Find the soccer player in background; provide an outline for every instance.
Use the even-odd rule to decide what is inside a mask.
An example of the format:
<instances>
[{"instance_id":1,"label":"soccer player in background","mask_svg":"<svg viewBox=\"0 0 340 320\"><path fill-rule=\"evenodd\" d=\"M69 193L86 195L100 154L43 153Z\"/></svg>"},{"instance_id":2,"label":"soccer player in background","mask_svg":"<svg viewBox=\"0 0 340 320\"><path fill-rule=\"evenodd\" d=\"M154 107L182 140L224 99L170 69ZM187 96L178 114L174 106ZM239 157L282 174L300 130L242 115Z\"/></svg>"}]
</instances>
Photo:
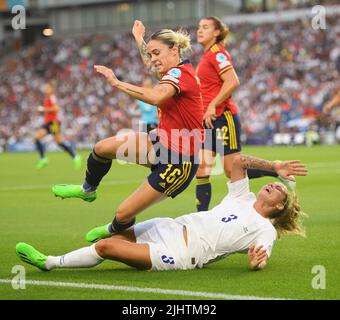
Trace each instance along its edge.
<instances>
[{"instance_id":1,"label":"soccer player in background","mask_svg":"<svg viewBox=\"0 0 340 320\"><path fill-rule=\"evenodd\" d=\"M82 248L60 256L46 256L30 245L22 242L16 245L16 253L22 261L33 265L42 270L50 270L58 268L89 268L98 265L105 259L118 261L139 269L154 270L182 270L198 268L235 253L248 253L249 270L261 270L266 266L276 239L286 234L295 234L304 236L301 218L304 216L294 191L289 191L285 185L279 182L270 183L262 187L256 196L250 191L247 170L252 169L266 170L274 172L287 179L292 179L292 175L303 176L308 175L305 166L298 161L268 161L245 155L238 155L233 158L231 173L231 180L228 184L229 192L219 205L208 211L192 213L175 218L156 218L136 224L134 227L99 241L91 246Z\"/></svg>"},{"instance_id":2,"label":"soccer player in background","mask_svg":"<svg viewBox=\"0 0 340 320\"><path fill-rule=\"evenodd\" d=\"M156 106L147 103L143 101L137 99L135 102L136 102L136 107L140 108L141 114L141 121L144 127L146 123L146 132L148 133L152 130L156 128L159 121L158 116L158 111ZM144 82L142 86L148 88L152 88L152 83L151 79L147 78L143 81Z\"/></svg>"},{"instance_id":3,"label":"soccer player in background","mask_svg":"<svg viewBox=\"0 0 340 320\"><path fill-rule=\"evenodd\" d=\"M205 49L197 68L197 75L200 81L205 115L204 113L205 140L200 155L201 162L196 175L197 180L196 191L196 203L198 212L208 210L211 198L212 190L210 180L211 171L216 155L220 154L226 177L230 178L232 165L234 157L240 154L241 148L241 126L237 107L232 99L232 95L239 85L239 79L233 67L231 58L225 47L227 38L229 31L228 27L217 17L208 17L200 20L197 32L197 41ZM286 180L278 176L276 172L269 172L261 169L252 169L247 171L250 179L266 176L278 177L284 183L293 188L294 182Z\"/></svg>"},{"instance_id":4,"label":"soccer player in background","mask_svg":"<svg viewBox=\"0 0 340 320\"><path fill-rule=\"evenodd\" d=\"M96 199L96 190L103 177L109 172L113 159L127 160L151 168L151 173L138 189L123 202L116 210L115 218L110 224L96 228L88 233L87 240L93 241L127 229L135 224L135 216L153 204L170 197L174 198L186 189L195 175L198 167L198 155L203 133L203 109L201 95L198 82L193 68L189 61L182 60L183 53L190 48L190 36L183 32L164 29L153 34L147 45L148 56L152 64L162 76L160 82L152 88L140 87L119 81L111 69L99 65L95 66L96 71L105 76L107 80L113 87L135 98L158 107L161 111L160 122L155 132L149 135L142 132L134 132L112 137L99 141L88 158L85 182L81 185L55 185L52 190L55 195L62 198L79 198L90 202Z\"/></svg>"},{"instance_id":5,"label":"soccer player in background","mask_svg":"<svg viewBox=\"0 0 340 320\"><path fill-rule=\"evenodd\" d=\"M56 91L54 86L50 83L46 83L43 88L44 93L45 97L43 105L38 107L39 111L44 113L44 125L39 129L34 138L36 147L38 151L40 156L40 160L36 166L37 169L41 169L48 165L48 160L45 155L44 145L40 142L46 135L51 134L53 135L55 141L58 145L61 148L71 156L74 162L75 169L79 169L81 166L81 157L75 153L71 147L65 143L63 138L60 132L60 121L58 117L58 112L59 108L56 96Z\"/></svg>"}]
</instances>

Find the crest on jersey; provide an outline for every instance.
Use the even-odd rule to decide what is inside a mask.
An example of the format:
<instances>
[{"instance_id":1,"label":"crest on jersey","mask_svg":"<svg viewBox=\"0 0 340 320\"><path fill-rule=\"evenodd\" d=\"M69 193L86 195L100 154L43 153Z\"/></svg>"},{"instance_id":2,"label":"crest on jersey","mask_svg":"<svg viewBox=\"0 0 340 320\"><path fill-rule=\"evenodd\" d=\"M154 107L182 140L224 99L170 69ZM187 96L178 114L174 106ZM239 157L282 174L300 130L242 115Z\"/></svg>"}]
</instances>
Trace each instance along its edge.
<instances>
[{"instance_id":1,"label":"crest on jersey","mask_svg":"<svg viewBox=\"0 0 340 320\"><path fill-rule=\"evenodd\" d=\"M180 78L181 76L181 70L177 68L173 68L175 69L171 69L168 73L170 75L176 78Z\"/></svg>"},{"instance_id":2,"label":"crest on jersey","mask_svg":"<svg viewBox=\"0 0 340 320\"><path fill-rule=\"evenodd\" d=\"M218 53L216 56L216 60L220 63L227 61L227 57L222 53Z\"/></svg>"}]
</instances>

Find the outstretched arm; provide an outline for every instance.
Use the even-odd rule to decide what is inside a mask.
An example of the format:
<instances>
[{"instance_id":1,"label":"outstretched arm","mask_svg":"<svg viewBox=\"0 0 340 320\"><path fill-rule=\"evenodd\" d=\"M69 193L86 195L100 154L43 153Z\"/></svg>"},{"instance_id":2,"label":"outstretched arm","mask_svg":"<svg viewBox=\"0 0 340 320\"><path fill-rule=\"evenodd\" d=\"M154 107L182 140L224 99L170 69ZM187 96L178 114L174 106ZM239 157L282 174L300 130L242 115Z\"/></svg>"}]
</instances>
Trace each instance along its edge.
<instances>
[{"instance_id":1,"label":"outstretched arm","mask_svg":"<svg viewBox=\"0 0 340 320\"><path fill-rule=\"evenodd\" d=\"M306 176L308 172L304 165L299 160L281 161L270 161L246 155L237 155L234 159L231 174L231 182L235 182L245 178L247 169L258 169L275 172L280 176L284 178L289 180L294 181L294 176Z\"/></svg>"},{"instance_id":2,"label":"outstretched arm","mask_svg":"<svg viewBox=\"0 0 340 320\"><path fill-rule=\"evenodd\" d=\"M140 52L141 57L144 64L147 68L152 76L159 80L161 79L161 76L156 69L152 66L150 58L148 53L147 52L147 46L144 40L145 32L145 28L142 22L138 20L135 20L132 30L132 33L135 39L137 45Z\"/></svg>"},{"instance_id":3,"label":"outstretched arm","mask_svg":"<svg viewBox=\"0 0 340 320\"><path fill-rule=\"evenodd\" d=\"M136 99L140 100L153 105L158 105L176 94L176 88L170 84L159 84L152 88L140 87L118 80L112 70L104 66L98 65L93 66L97 72L105 76L107 80L112 86Z\"/></svg>"}]
</instances>

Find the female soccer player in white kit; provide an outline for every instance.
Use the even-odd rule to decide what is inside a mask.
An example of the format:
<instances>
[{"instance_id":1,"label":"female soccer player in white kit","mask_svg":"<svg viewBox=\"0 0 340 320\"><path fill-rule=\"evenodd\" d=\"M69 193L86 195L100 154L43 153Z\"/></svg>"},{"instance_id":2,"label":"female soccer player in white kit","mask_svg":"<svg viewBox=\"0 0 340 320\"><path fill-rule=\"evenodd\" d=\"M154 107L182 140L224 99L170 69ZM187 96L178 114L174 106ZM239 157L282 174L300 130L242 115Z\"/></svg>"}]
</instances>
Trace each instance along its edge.
<instances>
[{"instance_id":1,"label":"female soccer player in white kit","mask_svg":"<svg viewBox=\"0 0 340 320\"><path fill-rule=\"evenodd\" d=\"M271 253L272 248L276 239L287 233L305 235L301 225L302 212L295 193L290 191L280 182L270 183L262 187L256 197L250 190L247 169L251 168L274 171L284 178L293 179L292 175L301 176L308 175L305 166L298 161L268 161L245 155L237 155L233 162L231 180L228 184L229 192L219 205L215 206L212 210L193 213L173 219L169 218L156 218L140 223L129 229L105 239L100 240L91 246L79 249L61 256L46 256L31 246L25 243L17 243L16 252L23 261L31 264L43 270L51 270L55 268L73 268L94 267L106 259L118 261L139 269L166 270L182 270L199 268L216 260L237 252L247 252L250 269L255 270L264 268Z\"/></svg>"}]
</instances>

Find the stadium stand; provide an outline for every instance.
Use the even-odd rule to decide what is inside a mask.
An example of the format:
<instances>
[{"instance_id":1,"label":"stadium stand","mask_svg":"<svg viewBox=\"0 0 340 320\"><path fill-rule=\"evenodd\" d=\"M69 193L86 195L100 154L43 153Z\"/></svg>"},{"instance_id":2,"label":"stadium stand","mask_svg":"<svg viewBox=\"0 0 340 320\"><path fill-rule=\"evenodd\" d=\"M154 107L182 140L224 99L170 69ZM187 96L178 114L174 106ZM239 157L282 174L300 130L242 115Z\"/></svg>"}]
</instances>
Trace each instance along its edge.
<instances>
[{"instance_id":1,"label":"stadium stand","mask_svg":"<svg viewBox=\"0 0 340 320\"><path fill-rule=\"evenodd\" d=\"M41 86L48 80L57 81L59 102L62 112L63 131L70 138L76 140L80 147L89 147L97 140L116 134L120 129L133 127L140 114L132 107L133 101L127 96L111 89L100 76L96 75L93 69L93 64L101 64L112 67L117 76L129 82L140 84L147 75L132 37L129 33L96 34L73 37L52 38L43 40L33 46L20 51L19 56L13 55L5 59L0 67L0 133L3 149L19 143L32 141L32 132L41 125L42 118L35 107L42 102ZM274 136L279 133L296 133L314 130L319 133L338 125L339 118L322 116L320 112L323 104L339 85L340 61L340 34L339 15L327 18L327 30L314 30L307 19L271 24L230 24L231 34L228 49L233 59L241 84L234 97L239 107L244 133L244 142L255 144L265 144L275 142ZM195 42L195 27L190 27L190 31L194 45L190 59L196 64L202 49Z\"/></svg>"}]
</instances>

